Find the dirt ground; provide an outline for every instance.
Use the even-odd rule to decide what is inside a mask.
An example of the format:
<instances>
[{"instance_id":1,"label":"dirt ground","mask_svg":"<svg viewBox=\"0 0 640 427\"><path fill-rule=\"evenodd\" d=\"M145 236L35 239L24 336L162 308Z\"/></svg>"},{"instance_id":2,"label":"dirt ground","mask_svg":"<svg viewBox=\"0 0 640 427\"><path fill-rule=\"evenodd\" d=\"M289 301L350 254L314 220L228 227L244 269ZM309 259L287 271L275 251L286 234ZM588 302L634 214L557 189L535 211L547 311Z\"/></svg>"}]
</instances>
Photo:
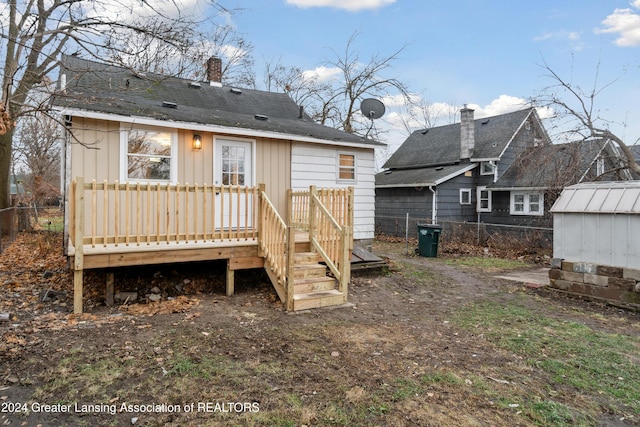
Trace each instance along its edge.
<instances>
[{"instance_id":1,"label":"dirt ground","mask_svg":"<svg viewBox=\"0 0 640 427\"><path fill-rule=\"evenodd\" d=\"M448 255L433 259L406 255L402 244L377 242L373 251L388 260L388 270L355 274L349 292L350 307L286 314L265 276L256 270L237 273L236 296L224 297L223 268L214 263L129 269L116 272L116 290L136 290L143 300L155 286L163 300L108 308L103 305L104 273L96 272L85 275L85 315L73 316L72 312L72 283L57 236L38 233L23 235L0 256L0 313L8 314L9 320L0 320L0 425L22 426L121 425L353 425L353 419L365 425L394 426L493 426L538 425L514 406L502 405L469 390L480 377L492 393L524 396L551 388L553 381L542 372L524 365L521 357L495 347L480 334L455 326L452 320L467 304L488 300L505 304L516 301L545 316L585 324L595 330L640 337L639 314L494 277L502 272L447 264ZM639 414L620 414L603 406L602 413L594 415L602 426L639 425ZM413 379L450 374L455 376L412 390ZM559 389L557 399L570 402L576 390ZM230 411L215 412L213 406L233 402ZM120 409L122 404L168 405ZM215 360L215 369L204 366Z\"/></svg>"}]
</instances>

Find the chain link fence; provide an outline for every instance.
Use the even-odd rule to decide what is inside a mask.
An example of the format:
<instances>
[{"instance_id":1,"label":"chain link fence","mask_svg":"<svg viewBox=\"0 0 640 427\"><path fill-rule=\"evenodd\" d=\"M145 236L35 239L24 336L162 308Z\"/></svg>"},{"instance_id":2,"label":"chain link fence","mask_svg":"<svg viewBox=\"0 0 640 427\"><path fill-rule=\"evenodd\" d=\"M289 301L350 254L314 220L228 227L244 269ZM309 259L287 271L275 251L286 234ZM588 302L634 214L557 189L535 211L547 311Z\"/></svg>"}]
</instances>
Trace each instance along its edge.
<instances>
[{"instance_id":1,"label":"chain link fence","mask_svg":"<svg viewBox=\"0 0 640 427\"><path fill-rule=\"evenodd\" d=\"M501 248L518 248L525 247L549 249L553 244L553 228L518 225L510 225L479 222L467 222L443 220L437 223L442 226L440 240ZM411 239L417 239L417 225L431 223L430 219L407 216L405 217L376 217L376 233L388 236Z\"/></svg>"}]
</instances>

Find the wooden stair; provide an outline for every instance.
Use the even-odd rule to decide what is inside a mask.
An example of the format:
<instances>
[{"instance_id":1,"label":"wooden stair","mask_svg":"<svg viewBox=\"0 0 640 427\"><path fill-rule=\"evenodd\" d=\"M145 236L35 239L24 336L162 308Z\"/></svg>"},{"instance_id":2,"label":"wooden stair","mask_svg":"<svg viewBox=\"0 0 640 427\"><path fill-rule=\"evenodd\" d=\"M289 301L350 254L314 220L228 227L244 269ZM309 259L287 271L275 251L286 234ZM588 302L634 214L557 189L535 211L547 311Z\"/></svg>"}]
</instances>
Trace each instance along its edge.
<instances>
[{"instance_id":1,"label":"wooden stair","mask_svg":"<svg viewBox=\"0 0 640 427\"><path fill-rule=\"evenodd\" d=\"M295 241L294 268L293 274L294 280L294 311L340 305L347 302L347 296L342 293L337 289L337 281L332 277L327 274L327 267L320 263L320 258L317 253L310 251L310 245L308 233L296 232Z\"/></svg>"}]
</instances>

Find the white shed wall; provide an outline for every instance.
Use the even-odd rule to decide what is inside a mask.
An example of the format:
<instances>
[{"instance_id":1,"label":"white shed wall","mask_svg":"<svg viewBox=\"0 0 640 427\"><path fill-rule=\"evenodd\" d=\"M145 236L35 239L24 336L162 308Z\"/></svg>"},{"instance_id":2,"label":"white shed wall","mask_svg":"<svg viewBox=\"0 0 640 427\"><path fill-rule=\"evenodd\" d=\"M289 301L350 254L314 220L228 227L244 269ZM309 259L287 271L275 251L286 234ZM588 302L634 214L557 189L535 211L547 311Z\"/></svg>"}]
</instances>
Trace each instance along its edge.
<instances>
[{"instance_id":1,"label":"white shed wall","mask_svg":"<svg viewBox=\"0 0 640 427\"><path fill-rule=\"evenodd\" d=\"M640 269L640 239L638 233L640 229L640 215L615 214L607 213L599 214L591 213L555 212L554 217L554 239L553 246L554 258L560 258L568 261L585 262L618 267Z\"/></svg>"},{"instance_id":2,"label":"white shed wall","mask_svg":"<svg viewBox=\"0 0 640 427\"><path fill-rule=\"evenodd\" d=\"M312 185L321 188L344 188L354 186L354 240L360 240L374 239L375 184L374 161L374 149L361 149L345 147L330 147L298 143L294 143L292 149L291 180L291 187L294 191L307 189ZM354 154L356 161L356 182L342 181L338 179L338 157L339 153Z\"/></svg>"}]
</instances>

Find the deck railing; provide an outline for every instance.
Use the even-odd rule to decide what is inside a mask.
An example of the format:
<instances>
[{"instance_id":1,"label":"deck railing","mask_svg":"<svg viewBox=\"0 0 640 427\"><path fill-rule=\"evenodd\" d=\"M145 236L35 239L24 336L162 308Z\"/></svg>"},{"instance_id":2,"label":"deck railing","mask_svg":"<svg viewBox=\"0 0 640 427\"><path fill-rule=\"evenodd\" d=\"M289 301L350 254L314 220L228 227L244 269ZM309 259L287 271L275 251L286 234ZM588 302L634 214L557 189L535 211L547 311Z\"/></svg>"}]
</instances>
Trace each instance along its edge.
<instances>
[{"instance_id":1,"label":"deck railing","mask_svg":"<svg viewBox=\"0 0 640 427\"><path fill-rule=\"evenodd\" d=\"M335 277L339 284L339 290L346 295L350 274L350 258L351 226L346 224L340 225L329 210L325 205L316 192L315 187L312 186L310 191L308 215L309 221L309 232L311 245L315 251L319 253L329 269Z\"/></svg>"},{"instance_id":2,"label":"deck railing","mask_svg":"<svg viewBox=\"0 0 640 427\"><path fill-rule=\"evenodd\" d=\"M82 176L73 181L70 211L70 240L94 247L100 245L142 245L190 242L204 242L220 240L248 240L257 238L258 188L245 186L222 186L189 184L111 183L84 182ZM81 241L77 239L75 223L82 228Z\"/></svg>"},{"instance_id":3,"label":"deck railing","mask_svg":"<svg viewBox=\"0 0 640 427\"><path fill-rule=\"evenodd\" d=\"M316 189L313 185L310 190L295 191L289 190L289 197L291 204L289 212L289 224L296 229L307 231L309 230L310 197L312 191L315 191L317 198L327 209L331 215L339 224L348 226L353 228L354 202L354 187L342 188L328 188Z\"/></svg>"}]
</instances>

